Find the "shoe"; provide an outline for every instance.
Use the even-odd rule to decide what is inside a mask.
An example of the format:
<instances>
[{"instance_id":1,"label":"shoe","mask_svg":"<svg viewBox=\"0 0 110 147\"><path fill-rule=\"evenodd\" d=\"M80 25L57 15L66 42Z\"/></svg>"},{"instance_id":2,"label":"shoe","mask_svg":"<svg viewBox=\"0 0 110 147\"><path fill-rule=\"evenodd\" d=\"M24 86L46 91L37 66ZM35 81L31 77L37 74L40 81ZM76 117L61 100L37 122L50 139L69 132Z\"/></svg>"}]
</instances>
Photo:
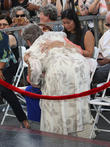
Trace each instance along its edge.
<instances>
[{"instance_id":1,"label":"shoe","mask_svg":"<svg viewBox=\"0 0 110 147\"><path fill-rule=\"evenodd\" d=\"M23 120L25 121L21 122L21 127L19 128L25 128L30 129L31 128L29 123L28 120Z\"/></svg>"}]
</instances>

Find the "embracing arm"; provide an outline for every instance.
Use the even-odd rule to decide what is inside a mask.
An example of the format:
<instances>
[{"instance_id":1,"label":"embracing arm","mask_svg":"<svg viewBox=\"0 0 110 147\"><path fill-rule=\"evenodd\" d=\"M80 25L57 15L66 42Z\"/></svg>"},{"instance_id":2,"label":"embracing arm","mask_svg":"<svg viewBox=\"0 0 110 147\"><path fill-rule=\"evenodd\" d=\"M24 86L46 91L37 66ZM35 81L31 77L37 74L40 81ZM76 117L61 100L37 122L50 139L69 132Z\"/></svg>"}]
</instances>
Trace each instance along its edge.
<instances>
[{"instance_id":1,"label":"embracing arm","mask_svg":"<svg viewBox=\"0 0 110 147\"><path fill-rule=\"evenodd\" d=\"M28 72L29 80L32 86L37 87L39 87L36 85L39 85L41 79L42 71L42 66L40 60L39 60L35 57L30 55L30 52L27 51L27 53L25 53L24 60L28 65Z\"/></svg>"},{"instance_id":2,"label":"embracing arm","mask_svg":"<svg viewBox=\"0 0 110 147\"><path fill-rule=\"evenodd\" d=\"M94 36L93 35L91 31L87 31L84 38L84 42L85 50L83 50L83 55L86 57L93 57L94 48L95 42Z\"/></svg>"}]
</instances>

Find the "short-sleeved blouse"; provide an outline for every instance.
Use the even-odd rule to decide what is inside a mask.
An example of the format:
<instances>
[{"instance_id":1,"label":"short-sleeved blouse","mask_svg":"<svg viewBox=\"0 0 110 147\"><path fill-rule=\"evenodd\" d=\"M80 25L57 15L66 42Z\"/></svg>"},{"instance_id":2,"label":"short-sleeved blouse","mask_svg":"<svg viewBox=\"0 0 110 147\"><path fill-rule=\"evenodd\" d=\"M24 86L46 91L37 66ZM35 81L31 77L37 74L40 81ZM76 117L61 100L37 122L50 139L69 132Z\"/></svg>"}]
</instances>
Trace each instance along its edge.
<instances>
[{"instance_id":1,"label":"short-sleeved blouse","mask_svg":"<svg viewBox=\"0 0 110 147\"><path fill-rule=\"evenodd\" d=\"M0 32L0 62L5 62L7 67L8 65L9 67L9 63L11 59L13 62L14 63L16 63L16 60L14 55L9 46L9 40L8 35L3 32Z\"/></svg>"}]
</instances>

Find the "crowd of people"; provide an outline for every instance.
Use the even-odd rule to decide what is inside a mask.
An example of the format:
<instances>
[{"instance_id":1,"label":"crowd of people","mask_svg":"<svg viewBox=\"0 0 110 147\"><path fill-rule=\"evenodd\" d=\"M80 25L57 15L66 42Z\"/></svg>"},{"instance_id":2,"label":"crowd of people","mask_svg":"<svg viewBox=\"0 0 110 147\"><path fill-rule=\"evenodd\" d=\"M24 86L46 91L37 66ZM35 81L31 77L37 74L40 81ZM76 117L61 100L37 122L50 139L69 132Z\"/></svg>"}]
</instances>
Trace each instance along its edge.
<instances>
[{"instance_id":1,"label":"crowd of people","mask_svg":"<svg viewBox=\"0 0 110 147\"><path fill-rule=\"evenodd\" d=\"M24 46L27 49L23 60L28 64L27 80L29 85L26 90L34 93L52 96L58 96L79 93L90 89L91 83L90 77L92 71L90 66L97 66L92 83L94 85L106 81L109 72L110 62L109 48L110 42L109 38L110 34L110 14L108 4L105 0L78 0L74 1L70 0L30 0L3 0L0 4L1 11L0 12L0 78L11 84L16 73L20 60L20 46ZM25 114L14 92L0 85L0 94L11 106L18 120L22 125L22 127L31 128L28 119L40 122L40 130L43 131L61 134L70 135L88 138L92 128L93 120L88 102L91 96L86 96L82 98L67 100L35 100L25 96L27 102L28 118ZM90 24L94 22L88 22L88 27L82 26L77 15L98 15L106 15L105 24L108 29L99 40L100 53L96 62L93 58L95 43L95 38L94 33L91 29ZM18 27L23 25L23 29L18 31L2 32L3 29L14 27ZM95 139L95 131L93 137ZM34 22L32 18L35 18Z\"/></svg>"}]
</instances>

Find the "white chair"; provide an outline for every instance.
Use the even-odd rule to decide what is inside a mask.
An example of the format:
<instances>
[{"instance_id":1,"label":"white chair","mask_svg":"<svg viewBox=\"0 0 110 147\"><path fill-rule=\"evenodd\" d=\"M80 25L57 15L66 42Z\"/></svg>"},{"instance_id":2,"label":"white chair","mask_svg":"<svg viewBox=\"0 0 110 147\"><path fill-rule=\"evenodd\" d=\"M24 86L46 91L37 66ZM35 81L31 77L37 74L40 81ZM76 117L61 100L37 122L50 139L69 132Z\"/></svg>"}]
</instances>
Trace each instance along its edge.
<instances>
[{"instance_id":1,"label":"white chair","mask_svg":"<svg viewBox=\"0 0 110 147\"><path fill-rule=\"evenodd\" d=\"M94 131L99 131L110 132L110 130L107 129L107 130L103 128L98 128L96 125L98 124L100 116L102 118L110 125L110 120L104 116L103 112L102 114L103 111L102 110L103 105L105 108L105 106L108 107L109 106L110 108L110 97L105 95L106 91L106 88L103 92L101 97L99 97L96 95L97 96L93 99L89 101L89 104L93 105L94 109L96 112L96 116L95 116L93 125L92 130L90 136L91 139ZM106 83L107 82L110 80L110 70L108 76ZM105 109L103 109L103 110L107 110ZM109 108L108 110L110 110Z\"/></svg>"},{"instance_id":2,"label":"white chair","mask_svg":"<svg viewBox=\"0 0 110 147\"><path fill-rule=\"evenodd\" d=\"M99 56L100 49L95 46L94 49L93 58L97 63L98 54ZM93 78L93 77L95 73L97 66L94 66L94 68L92 72L90 78L91 83Z\"/></svg>"},{"instance_id":3,"label":"white chair","mask_svg":"<svg viewBox=\"0 0 110 147\"><path fill-rule=\"evenodd\" d=\"M18 68L16 74L14 78L13 85L17 87L18 87L18 85L20 81L22 75L25 67L27 67L27 64L24 62L23 57L24 59L24 54L26 50L27 49L23 46L20 47L21 53L21 60L20 60ZM8 114L10 107L10 105L8 104L5 110L3 111L5 111L1 122L1 124L2 126L4 122L6 117L8 116L13 117L15 117L15 115L13 115L9 113ZM24 97L18 93L15 92L15 93L20 101L26 104ZM19 88L24 89L24 86L23 88L21 87Z\"/></svg>"}]
</instances>

